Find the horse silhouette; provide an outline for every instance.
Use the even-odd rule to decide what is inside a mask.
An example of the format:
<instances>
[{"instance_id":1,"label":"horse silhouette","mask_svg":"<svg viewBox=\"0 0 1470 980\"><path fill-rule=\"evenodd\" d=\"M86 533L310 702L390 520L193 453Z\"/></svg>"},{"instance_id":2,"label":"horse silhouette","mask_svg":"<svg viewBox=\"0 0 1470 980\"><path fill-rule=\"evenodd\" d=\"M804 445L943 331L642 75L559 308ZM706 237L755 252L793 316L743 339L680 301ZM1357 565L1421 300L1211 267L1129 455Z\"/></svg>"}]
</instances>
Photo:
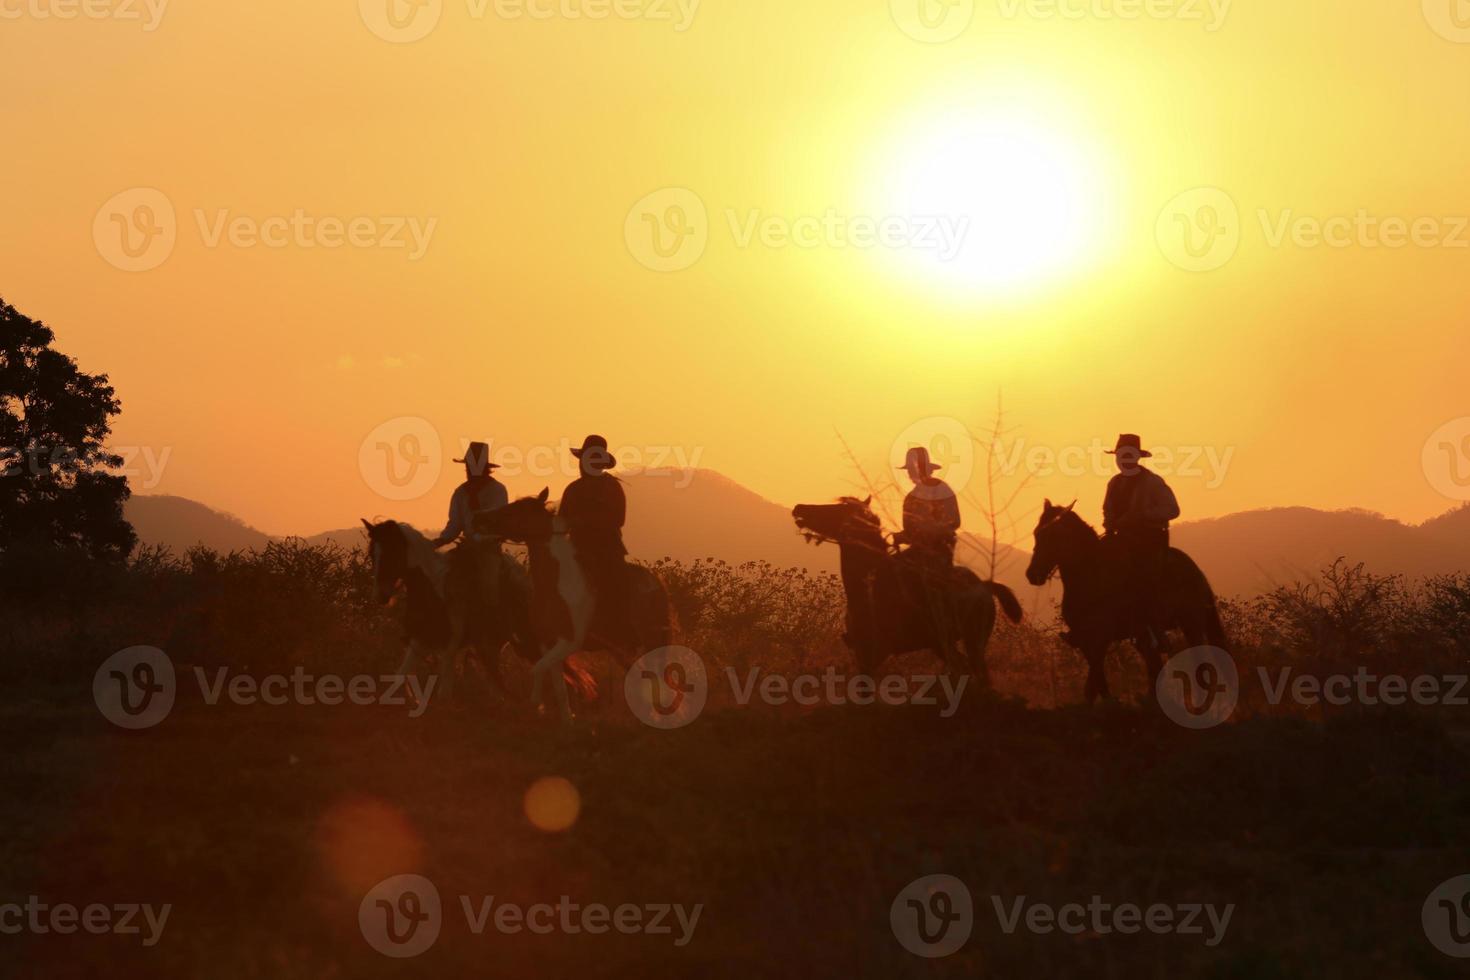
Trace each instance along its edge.
<instances>
[{"instance_id":1,"label":"horse silhouette","mask_svg":"<svg viewBox=\"0 0 1470 980\"><path fill-rule=\"evenodd\" d=\"M626 565L628 616L620 617L598 609L597 599L562 521L547 504L549 492L544 489L538 496L518 499L505 506L475 516L479 532L524 544L528 547L531 585L531 624L544 653L533 669L532 704L541 705L543 679L577 651L604 651L612 653L626 669L643 653L671 644L675 625L672 606L662 582L649 569L633 564ZM565 681L560 671L555 672L554 690L563 721L571 721Z\"/></svg>"},{"instance_id":2,"label":"horse silhouette","mask_svg":"<svg viewBox=\"0 0 1470 980\"><path fill-rule=\"evenodd\" d=\"M1159 609L1153 622L1133 598L1128 570L1129 560L1113 539L1102 537L1072 507L1055 506L1047 499L1034 534L1034 552L1025 576L1032 585L1041 586L1059 571L1063 585L1062 616L1070 632L1069 642L1080 650L1090 667L1084 695L1089 703L1110 696L1104 661L1110 643L1130 639L1145 661L1151 684L1157 680L1163 661L1160 645L1149 632L1160 638L1170 629L1181 630L1190 646L1209 645L1224 648L1227 641L1213 592L1204 574L1189 556L1175 548L1168 549L1160 584Z\"/></svg>"},{"instance_id":3,"label":"horse silhouette","mask_svg":"<svg viewBox=\"0 0 1470 980\"><path fill-rule=\"evenodd\" d=\"M508 556L502 555L498 609L484 609L475 595L455 595L447 589L448 559L422 534L410 526L389 520L374 524L365 519L377 601L386 605L402 590L406 595L404 620L405 654L398 671L401 676L412 672L425 652L440 652L439 689L446 700L452 692L455 676L463 665L466 644L473 647L488 670L495 688L503 694L505 689L496 655L508 641L524 659L534 663L540 658L529 616L529 587L525 570Z\"/></svg>"},{"instance_id":4,"label":"horse silhouette","mask_svg":"<svg viewBox=\"0 0 1470 980\"><path fill-rule=\"evenodd\" d=\"M1022 620L1022 609L1012 590L1002 584L981 579L968 569L957 567L937 569L892 552L869 498L841 497L833 504L798 504L791 513L798 528L816 543L833 542L839 546L841 576L847 601L847 644L853 652L860 672L872 673L890 656L917 650L932 650L950 667L968 668L981 684L990 685L984 653L996 621L996 602L1013 623ZM963 648L964 659L956 660L956 642Z\"/></svg>"}]
</instances>

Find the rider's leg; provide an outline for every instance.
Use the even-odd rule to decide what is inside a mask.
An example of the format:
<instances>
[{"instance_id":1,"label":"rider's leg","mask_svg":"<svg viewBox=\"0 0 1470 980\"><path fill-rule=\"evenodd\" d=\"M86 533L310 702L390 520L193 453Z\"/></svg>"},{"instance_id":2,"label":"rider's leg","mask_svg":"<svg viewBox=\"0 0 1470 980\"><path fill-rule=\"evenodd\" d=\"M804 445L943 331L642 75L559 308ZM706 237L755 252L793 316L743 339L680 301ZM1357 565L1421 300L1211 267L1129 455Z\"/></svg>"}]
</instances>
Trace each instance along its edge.
<instances>
[{"instance_id":1,"label":"rider's leg","mask_svg":"<svg viewBox=\"0 0 1470 980\"><path fill-rule=\"evenodd\" d=\"M950 602L950 570L952 566L952 544L947 548L943 540L928 539L914 542L912 547L916 560L914 566L934 637L936 652L948 669L953 662L956 644L960 634Z\"/></svg>"}]
</instances>

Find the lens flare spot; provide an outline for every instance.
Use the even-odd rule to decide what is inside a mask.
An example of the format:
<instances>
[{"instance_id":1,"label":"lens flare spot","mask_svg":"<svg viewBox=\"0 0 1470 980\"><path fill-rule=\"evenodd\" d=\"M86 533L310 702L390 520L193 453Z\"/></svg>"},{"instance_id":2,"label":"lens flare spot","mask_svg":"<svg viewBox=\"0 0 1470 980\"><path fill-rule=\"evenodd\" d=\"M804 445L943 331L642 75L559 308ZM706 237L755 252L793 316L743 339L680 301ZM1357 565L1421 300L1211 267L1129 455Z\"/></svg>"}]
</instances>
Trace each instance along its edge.
<instances>
[{"instance_id":1,"label":"lens flare spot","mask_svg":"<svg viewBox=\"0 0 1470 980\"><path fill-rule=\"evenodd\" d=\"M424 848L423 841L404 813L395 806L377 799L353 799L333 804L319 819L315 836L316 847L334 881L349 895L361 895L388 876L421 870Z\"/></svg>"},{"instance_id":2,"label":"lens flare spot","mask_svg":"<svg viewBox=\"0 0 1470 980\"><path fill-rule=\"evenodd\" d=\"M545 832L559 832L567 830L575 824L580 813L581 801L579 792L569 780L561 777L544 777L535 781L527 790L524 800L524 808L527 819L536 828Z\"/></svg>"}]
</instances>

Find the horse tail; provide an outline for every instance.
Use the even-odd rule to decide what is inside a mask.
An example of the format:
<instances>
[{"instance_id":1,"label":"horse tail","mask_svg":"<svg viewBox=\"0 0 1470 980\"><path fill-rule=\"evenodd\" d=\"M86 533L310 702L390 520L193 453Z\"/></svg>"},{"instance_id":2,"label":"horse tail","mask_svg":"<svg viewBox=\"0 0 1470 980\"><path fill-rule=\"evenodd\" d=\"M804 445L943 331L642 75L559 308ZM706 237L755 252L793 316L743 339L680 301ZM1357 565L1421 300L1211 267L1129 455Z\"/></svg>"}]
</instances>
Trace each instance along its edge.
<instances>
[{"instance_id":1,"label":"horse tail","mask_svg":"<svg viewBox=\"0 0 1470 980\"><path fill-rule=\"evenodd\" d=\"M675 644L680 637L680 627L676 609L665 585L656 572L646 566L634 565L638 571L634 574L642 579L640 586L645 595L652 603L649 610L656 613L656 620L648 624L649 634L644 640L650 644L649 649L657 649Z\"/></svg>"},{"instance_id":2,"label":"horse tail","mask_svg":"<svg viewBox=\"0 0 1470 980\"><path fill-rule=\"evenodd\" d=\"M1169 549L1177 557L1175 561L1182 561L1181 569L1194 580L1194 585L1198 592L1199 613L1197 623L1201 630L1205 644L1227 650L1228 639L1220 616L1217 597L1202 569L1185 553L1176 548Z\"/></svg>"},{"instance_id":3,"label":"horse tail","mask_svg":"<svg viewBox=\"0 0 1470 980\"><path fill-rule=\"evenodd\" d=\"M992 580L985 580L984 584L990 589L995 599L999 604L1006 617L1014 623L1020 623L1023 616L1022 607L1014 592L1008 587Z\"/></svg>"}]
</instances>

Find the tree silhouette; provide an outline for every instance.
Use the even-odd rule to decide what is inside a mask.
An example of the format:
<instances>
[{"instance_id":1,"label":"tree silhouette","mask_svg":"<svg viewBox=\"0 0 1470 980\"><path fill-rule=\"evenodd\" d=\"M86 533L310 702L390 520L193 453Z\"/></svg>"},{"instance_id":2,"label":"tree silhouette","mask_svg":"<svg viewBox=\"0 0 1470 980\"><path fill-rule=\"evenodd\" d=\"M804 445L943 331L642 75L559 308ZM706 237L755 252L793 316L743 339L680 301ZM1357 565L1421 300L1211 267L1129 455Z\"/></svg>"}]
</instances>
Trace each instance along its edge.
<instances>
[{"instance_id":1,"label":"tree silhouette","mask_svg":"<svg viewBox=\"0 0 1470 980\"><path fill-rule=\"evenodd\" d=\"M79 370L74 360L51 348L54 332L0 300L0 551L10 551L20 546L78 548L97 558L125 558L137 539L121 511L130 493L125 477L105 471L122 465L122 459L108 452L103 442L110 433L110 420L121 408L106 375L90 375Z\"/></svg>"}]
</instances>

